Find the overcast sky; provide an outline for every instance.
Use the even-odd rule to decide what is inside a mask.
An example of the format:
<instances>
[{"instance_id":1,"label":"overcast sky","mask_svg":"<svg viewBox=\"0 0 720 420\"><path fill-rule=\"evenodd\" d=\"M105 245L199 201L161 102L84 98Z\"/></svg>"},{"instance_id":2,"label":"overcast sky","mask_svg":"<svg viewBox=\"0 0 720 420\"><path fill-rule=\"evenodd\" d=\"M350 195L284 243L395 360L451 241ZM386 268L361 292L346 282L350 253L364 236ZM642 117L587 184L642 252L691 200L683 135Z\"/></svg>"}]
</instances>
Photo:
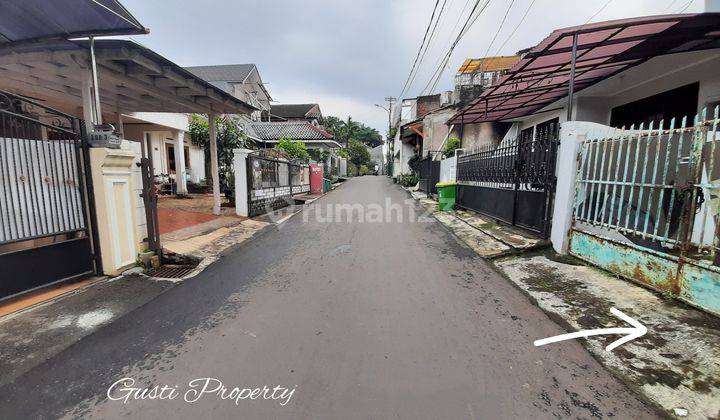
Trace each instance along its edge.
<instances>
[{"instance_id":1,"label":"overcast sky","mask_svg":"<svg viewBox=\"0 0 720 420\"><path fill-rule=\"evenodd\" d=\"M324 115L348 116L372 126L384 134L387 126L387 114L373 104L382 103L384 96L399 95L416 54L432 12L436 0L178 0L121 0L130 12L152 32L148 35L132 38L182 66L225 64L256 63L273 99L279 103L319 103ZM536 44L555 29L584 23L599 11L592 21L678 12L687 6L686 12L702 11L704 0L613 0L601 11L607 0L535 0L523 24L510 36L533 0L493 0L458 45L435 92L452 89L452 77L465 58L489 55L507 55ZM446 0L446 5L434 37L416 78L405 97L419 95L470 12L474 0ZM501 23L507 11L507 17L501 29ZM496 41L490 45L497 32Z\"/></svg>"}]
</instances>

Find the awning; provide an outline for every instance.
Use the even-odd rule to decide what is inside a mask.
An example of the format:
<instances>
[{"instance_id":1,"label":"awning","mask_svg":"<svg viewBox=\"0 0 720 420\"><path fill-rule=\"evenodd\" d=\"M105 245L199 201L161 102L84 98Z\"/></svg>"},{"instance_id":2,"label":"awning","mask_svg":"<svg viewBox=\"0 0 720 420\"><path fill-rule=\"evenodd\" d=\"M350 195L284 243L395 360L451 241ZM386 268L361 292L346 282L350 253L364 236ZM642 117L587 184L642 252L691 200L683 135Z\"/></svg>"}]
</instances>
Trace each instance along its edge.
<instances>
[{"instance_id":1,"label":"awning","mask_svg":"<svg viewBox=\"0 0 720 420\"><path fill-rule=\"evenodd\" d=\"M131 41L112 39L103 39L95 41L95 51L97 59L100 97L103 113L158 112L190 113L245 114L258 109L201 79L171 61L148 49ZM54 107L75 116L82 103L82 84L89 70L89 49L86 41L54 41L52 42L11 47L0 52L0 89L40 99Z\"/></svg>"},{"instance_id":2,"label":"awning","mask_svg":"<svg viewBox=\"0 0 720 420\"><path fill-rule=\"evenodd\" d=\"M709 49L720 48L720 14L714 13L654 16L603 22L556 30L530 51L495 84L451 119L448 124L484 122L506 120L530 115L568 95L570 78L574 35L578 34L574 92L579 91L634 66L661 55Z\"/></svg>"},{"instance_id":3,"label":"awning","mask_svg":"<svg viewBox=\"0 0 720 420\"><path fill-rule=\"evenodd\" d=\"M55 39L65 39L105 35L121 35L144 34L148 32L117 0L0 0L0 48L8 44L27 43L40 40Z\"/></svg>"},{"instance_id":4,"label":"awning","mask_svg":"<svg viewBox=\"0 0 720 420\"><path fill-rule=\"evenodd\" d=\"M424 124L422 119L420 119L407 123L401 127L401 141L406 142L414 139L418 136L424 139Z\"/></svg>"}]
</instances>

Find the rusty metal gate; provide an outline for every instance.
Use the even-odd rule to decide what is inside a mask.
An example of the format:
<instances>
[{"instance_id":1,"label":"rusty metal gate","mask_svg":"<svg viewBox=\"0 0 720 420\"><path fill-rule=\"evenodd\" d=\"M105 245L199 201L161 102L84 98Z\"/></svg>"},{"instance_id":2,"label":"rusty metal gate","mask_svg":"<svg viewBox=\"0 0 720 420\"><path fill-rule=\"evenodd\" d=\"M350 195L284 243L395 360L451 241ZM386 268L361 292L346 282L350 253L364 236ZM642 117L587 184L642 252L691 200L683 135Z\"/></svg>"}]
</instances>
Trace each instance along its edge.
<instances>
[{"instance_id":1,"label":"rusty metal gate","mask_svg":"<svg viewBox=\"0 0 720 420\"><path fill-rule=\"evenodd\" d=\"M91 214L94 208L88 197L92 190L86 175L87 149L83 140L82 121L23 97L0 91L0 266L3 273L0 283L0 299L53 283L84 277L101 271L93 249L93 239L90 226Z\"/></svg>"},{"instance_id":2,"label":"rusty metal gate","mask_svg":"<svg viewBox=\"0 0 720 420\"><path fill-rule=\"evenodd\" d=\"M720 155L717 107L710 118L704 111L690 124L685 118L681 121L660 122L658 126L639 126L617 131L610 137L588 139L581 144L570 252L577 256L625 277L664 292L669 292L690 303L720 314Z\"/></svg>"},{"instance_id":3,"label":"rusty metal gate","mask_svg":"<svg viewBox=\"0 0 720 420\"><path fill-rule=\"evenodd\" d=\"M459 207L473 210L503 222L526 229L546 238L550 233L553 200L556 182L555 169L559 136L557 124L549 124L537 132L518 136L497 146L489 145L458 157L457 172L457 194L456 203Z\"/></svg>"}]
</instances>

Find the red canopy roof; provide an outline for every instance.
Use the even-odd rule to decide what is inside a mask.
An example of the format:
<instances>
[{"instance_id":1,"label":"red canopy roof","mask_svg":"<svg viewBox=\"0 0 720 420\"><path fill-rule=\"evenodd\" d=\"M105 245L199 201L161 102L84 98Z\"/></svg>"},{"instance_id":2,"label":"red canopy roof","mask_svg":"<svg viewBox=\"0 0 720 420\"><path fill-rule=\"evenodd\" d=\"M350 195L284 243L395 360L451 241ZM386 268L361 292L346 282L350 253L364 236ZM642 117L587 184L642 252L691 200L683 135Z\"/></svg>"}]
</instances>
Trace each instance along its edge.
<instances>
[{"instance_id":1,"label":"red canopy roof","mask_svg":"<svg viewBox=\"0 0 720 420\"><path fill-rule=\"evenodd\" d=\"M613 75L660 55L716 48L720 48L720 14L716 13L652 16L603 22L556 30L530 51L495 84L453 117L447 124L499 121L530 115L544 107L568 95L574 34L578 34L574 91L579 91Z\"/></svg>"}]
</instances>

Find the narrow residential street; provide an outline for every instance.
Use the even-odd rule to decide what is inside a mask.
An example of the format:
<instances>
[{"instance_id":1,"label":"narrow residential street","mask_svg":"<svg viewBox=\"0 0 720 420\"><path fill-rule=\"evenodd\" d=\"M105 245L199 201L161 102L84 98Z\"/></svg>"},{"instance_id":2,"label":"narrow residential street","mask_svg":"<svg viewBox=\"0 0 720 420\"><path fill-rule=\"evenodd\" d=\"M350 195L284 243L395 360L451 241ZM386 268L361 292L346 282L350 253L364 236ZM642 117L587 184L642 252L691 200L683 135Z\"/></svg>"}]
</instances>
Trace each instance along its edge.
<instances>
[{"instance_id":1,"label":"narrow residential street","mask_svg":"<svg viewBox=\"0 0 720 420\"><path fill-rule=\"evenodd\" d=\"M377 419L604 418L654 418L657 413L602 367L576 340L536 349L532 340L565 333L522 293L431 217L421 218L422 209L408 200L408 194L383 175L354 178L275 229L243 245L202 272L79 342L0 389L0 419L76 417L118 418ZM201 395L194 403L182 400L190 382L198 378L216 378L228 388L285 387L295 391L288 399L221 399L217 394ZM108 399L108 388L121 378L133 378L135 387L163 386L176 387L180 396L175 399L133 399L116 388L113 394L119 401ZM391 202L390 220L362 220L356 215L351 222L328 218L328 209L348 204L365 210L382 205L384 218Z\"/></svg>"}]
</instances>

